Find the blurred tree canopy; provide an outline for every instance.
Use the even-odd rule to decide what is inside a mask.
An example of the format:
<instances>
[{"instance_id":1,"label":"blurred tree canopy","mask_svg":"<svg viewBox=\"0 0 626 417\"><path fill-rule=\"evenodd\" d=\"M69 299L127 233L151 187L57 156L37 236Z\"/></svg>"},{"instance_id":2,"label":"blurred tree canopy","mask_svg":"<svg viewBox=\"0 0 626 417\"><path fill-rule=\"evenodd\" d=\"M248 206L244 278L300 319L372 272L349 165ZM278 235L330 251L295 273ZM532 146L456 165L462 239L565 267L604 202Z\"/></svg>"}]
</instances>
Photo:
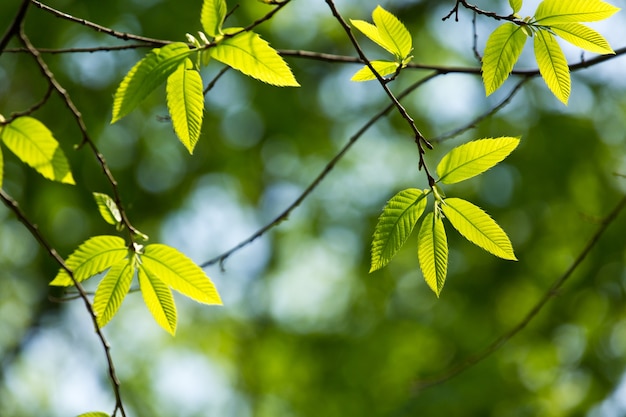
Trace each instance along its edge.
<instances>
[{"instance_id":1,"label":"blurred tree canopy","mask_svg":"<svg viewBox=\"0 0 626 417\"><path fill-rule=\"evenodd\" d=\"M356 84L349 79L364 64L328 5L334 5L344 18L368 20L378 1L344 1L229 2L228 26L245 27L279 7L278 12L254 28L288 62L301 88L280 88L264 84L214 61L201 70L204 84L217 80L205 97L203 128L193 156L175 138L162 87L122 121L110 125L114 92L130 68L158 44L121 39L54 13L33 0L21 19L15 20L27 1L0 1L0 29L9 35L16 20L82 115L86 129L114 176L126 214L151 240L175 247L202 266L221 294L224 306L205 306L175 295L179 324L175 338L160 329L150 316L134 283L119 312L101 332L109 343L124 411L117 408L108 362L84 304L75 291L49 286L60 266L24 223L29 221L64 259L91 236L117 234L100 216L92 192L114 193L99 161L83 142L82 132L61 94L51 91L39 65L14 32L0 50L0 113L6 118L46 101L30 114L50 129L68 158L77 186L46 180L3 147L3 202L0 212L0 416L68 416L98 410L133 416L507 416L626 415L626 216L619 214L626 186L626 43L626 21L622 13L591 26L604 35L617 53L602 58L562 44L571 69L572 89L568 107L557 100L537 74L531 47L524 50L514 72L501 89L486 98L475 52L481 53L489 34L501 23L462 1L380 1L405 24L413 36L413 62L388 84L433 147L423 155L430 169L454 146L479 138L521 136L519 148L505 161L479 177L446 188L446 193L473 201L496 219L511 239L519 262L502 261L471 245L446 225L450 250L447 283L438 299L424 282L417 259L416 232L388 266L369 275L371 236L384 204L401 189L429 187L411 130L395 108L374 120L391 102L377 81ZM49 8L121 32L158 40L186 42L185 33L198 33L202 2L161 0L50 1ZM505 17L511 13L508 2L483 0L476 7ZM386 59L380 47L353 31L368 59ZM240 249L226 253L268 224L274 226ZM532 14L539 2L526 1L520 15ZM98 279L84 282L85 290L93 295ZM313 192L281 216L313 184Z\"/></svg>"}]
</instances>

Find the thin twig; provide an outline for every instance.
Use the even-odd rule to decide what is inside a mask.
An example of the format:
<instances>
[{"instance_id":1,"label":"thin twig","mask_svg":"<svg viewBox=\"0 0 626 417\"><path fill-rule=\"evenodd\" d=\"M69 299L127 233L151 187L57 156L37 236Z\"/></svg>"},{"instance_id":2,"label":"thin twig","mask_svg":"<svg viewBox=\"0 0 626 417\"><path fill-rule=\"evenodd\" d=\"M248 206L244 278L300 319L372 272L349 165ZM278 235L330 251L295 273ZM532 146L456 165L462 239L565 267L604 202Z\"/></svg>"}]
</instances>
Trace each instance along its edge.
<instances>
[{"instance_id":1,"label":"thin twig","mask_svg":"<svg viewBox=\"0 0 626 417\"><path fill-rule=\"evenodd\" d=\"M0 126L9 124L14 120L20 117L29 115L31 114L40 108L47 102L50 97L53 90L54 90L52 84L48 83L48 87L46 92L43 98L28 109L27 110L15 112L11 113L9 117L4 120L5 121L0 120Z\"/></svg>"},{"instance_id":2,"label":"thin twig","mask_svg":"<svg viewBox=\"0 0 626 417\"><path fill-rule=\"evenodd\" d=\"M39 53L46 54L83 53L108 52L124 50L128 50L144 48L153 48L155 45L147 43L137 43L134 44L106 46L86 47L62 48L38 48ZM11 53L29 53L30 51L26 48L7 48L4 52Z\"/></svg>"},{"instance_id":3,"label":"thin twig","mask_svg":"<svg viewBox=\"0 0 626 417\"><path fill-rule=\"evenodd\" d=\"M11 38L19 33L19 29L25 17L28 7L30 3L30 0L22 0L21 4L16 15L7 29L5 33L0 40L0 54L1 56L6 46L9 42Z\"/></svg>"}]
</instances>

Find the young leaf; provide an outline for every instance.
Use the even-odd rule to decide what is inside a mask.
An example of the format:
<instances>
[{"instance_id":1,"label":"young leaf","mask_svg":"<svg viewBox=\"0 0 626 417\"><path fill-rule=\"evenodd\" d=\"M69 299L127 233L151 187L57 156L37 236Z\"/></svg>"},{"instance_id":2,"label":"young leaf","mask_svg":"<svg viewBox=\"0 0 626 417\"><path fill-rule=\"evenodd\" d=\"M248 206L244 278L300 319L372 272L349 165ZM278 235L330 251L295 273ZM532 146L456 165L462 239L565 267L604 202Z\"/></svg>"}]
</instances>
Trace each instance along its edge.
<instances>
[{"instance_id":1,"label":"young leaf","mask_svg":"<svg viewBox=\"0 0 626 417\"><path fill-rule=\"evenodd\" d=\"M129 71L119 86L114 96L112 119L111 123L114 123L122 118L132 111L138 105L157 87L164 82L171 73L175 71L179 64L196 51L190 50L185 43L177 42L158 48L152 50Z\"/></svg>"},{"instance_id":2,"label":"young leaf","mask_svg":"<svg viewBox=\"0 0 626 417\"><path fill-rule=\"evenodd\" d=\"M110 417L110 415L104 412L86 412L88 413L84 413L76 417Z\"/></svg>"},{"instance_id":3,"label":"young leaf","mask_svg":"<svg viewBox=\"0 0 626 417\"><path fill-rule=\"evenodd\" d=\"M140 265L138 273L139 283L144 301L156 322L165 330L172 335L176 334L177 314L173 296L170 290L165 283L159 279L144 265Z\"/></svg>"},{"instance_id":4,"label":"young leaf","mask_svg":"<svg viewBox=\"0 0 626 417\"><path fill-rule=\"evenodd\" d=\"M440 216L432 212L426 215L421 225L418 237L418 257L420 266L426 282L438 297L444 285L447 273L448 253L448 248L446 235L444 226Z\"/></svg>"},{"instance_id":5,"label":"young leaf","mask_svg":"<svg viewBox=\"0 0 626 417\"><path fill-rule=\"evenodd\" d=\"M588 51L600 54L614 54L614 52L604 37L594 30L584 25L577 23L561 23L551 25L550 29L557 35L576 46L577 46Z\"/></svg>"},{"instance_id":6,"label":"young leaf","mask_svg":"<svg viewBox=\"0 0 626 417\"><path fill-rule=\"evenodd\" d=\"M475 140L455 148L443 157L437 167L437 173L439 177L439 182L446 184L450 184L457 183L483 173L503 160L518 146L520 139L512 137L500 137Z\"/></svg>"},{"instance_id":7,"label":"young leaf","mask_svg":"<svg viewBox=\"0 0 626 417\"><path fill-rule=\"evenodd\" d=\"M128 250L123 239L115 236L97 236L89 239L80 245L69 257L66 261L66 265L72 270L76 281L80 282L92 276L102 272L126 257L128 254ZM56 286L69 286L73 285L71 278L65 270L61 269L55 278L49 285Z\"/></svg>"},{"instance_id":8,"label":"young leaf","mask_svg":"<svg viewBox=\"0 0 626 417\"><path fill-rule=\"evenodd\" d=\"M378 5L372 13L373 21L377 28L381 39L384 44L384 48L393 54L401 61L408 57L412 50L412 40L409 32L401 21L395 16Z\"/></svg>"},{"instance_id":9,"label":"young leaf","mask_svg":"<svg viewBox=\"0 0 626 417\"><path fill-rule=\"evenodd\" d=\"M31 117L26 116L15 119L8 125L4 126L1 137L6 146L22 161L34 169L46 178L51 180L69 184L75 184L68 162L59 144L50 131L44 124Z\"/></svg>"},{"instance_id":10,"label":"young leaf","mask_svg":"<svg viewBox=\"0 0 626 417\"><path fill-rule=\"evenodd\" d=\"M287 64L271 46L257 34L253 32L243 32L230 38L226 38L220 42L213 48L209 49L211 57L247 75L269 84L277 86L292 86L297 87L299 85ZM240 28L230 28L225 32L234 33L241 30Z\"/></svg>"},{"instance_id":11,"label":"young leaf","mask_svg":"<svg viewBox=\"0 0 626 417\"><path fill-rule=\"evenodd\" d=\"M539 4L536 10L534 18L535 22L543 26L548 26L557 23L588 22L602 20L611 16L621 9L600 0L545 0Z\"/></svg>"},{"instance_id":12,"label":"young leaf","mask_svg":"<svg viewBox=\"0 0 626 417\"><path fill-rule=\"evenodd\" d=\"M386 61L371 61L371 64L381 77L391 74L395 73L400 64L396 62ZM353 81L359 82L364 81L374 80L377 78L374 74L366 64L365 66L355 73L351 79Z\"/></svg>"},{"instance_id":13,"label":"young leaf","mask_svg":"<svg viewBox=\"0 0 626 417\"><path fill-rule=\"evenodd\" d=\"M371 254L371 267L370 272L376 271L388 264L396 253L404 244L410 235L417 221L424 211L426 206L425 192L412 188L401 191L391 198L385 206L376 226L372 243Z\"/></svg>"},{"instance_id":14,"label":"young leaf","mask_svg":"<svg viewBox=\"0 0 626 417\"><path fill-rule=\"evenodd\" d=\"M554 36L546 30L538 30L534 39L534 50L539 69L542 76L548 87L559 100L565 104L567 104L570 93L570 77L568 64L564 55Z\"/></svg>"},{"instance_id":15,"label":"young leaf","mask_svg":"<svg viewBox=\"0 0 626 417\"><path fill-rule=\"evenodd\" d=\"M227 11L227 6L225 0L204 0L201 12L201 23L204 30L209 36L215 37L222 33L222 27Z\"/></svg>"},{"instance_id":16,"label":"young leaf","mask_svg":"<svg viewBox=\"0 0 626 417\"><path fill-rule=\"evenodd\" d=\"M519 12L522 6L523 1L521 0L509 0L509 3L513 11L513 14L515 14Z\"/></svg>"},{"instance_id":17,"label":"young leaf","mask_svg":"<svg viewBox=\"0 0 626 417\"><path fill-rule=\"evenodd\" d=\"M104 220L111 225L115 225L121 223L122 217L118 207L114 200L109 196L102 193L94 192L93 195L98 207L100 213Z\"/></svg>"},{"instance_id":18,"label":"young leaf","mask_svg":"<svg viewBox=\"0 0 626 417\"><path fill-rule=\"evenodd\" d=\"M198 71L194 69L193 63L187 57L167 79L166 93L168 109L171 117L175 133L191 155L199 137L202 124L204 105L204 98L202 80Z\"/></svg>"},{"instance_id":19,"label":"young leaf","mask_svg":"<svg viewBox=\"0 0 626 417\"><path fill-rule=\"evenodd\" d=\"M487 41L482 62L482 75L487 97L498 89L508 77L519 57L526 41L526 36L520 26L510 23L505 23L497 28L490 36Z\"/></svg>"},{"instance_id":20,"label":"young leaf","mask_svg":"<svg viewBox=\"0 0 626 417\"><path fill-rule=\"evenodd\" d=\"M95 293L93 307L100 328L104 327L112 318L117 312L130 288L135 269L133 260L124 259L114 264L99 284Z\"/></svg>"},{"instance_id":21,"label":"young leaf","mask_svg":"<svg viewBox=\"0 0 626 417\"><path fill-rule=\"evenodd\" d=\"M393 54L394 53L384 41L377 26L365 21L361 20L356 20L350 19L351 24L371 40L389 52Z\"/></svg>"},{"instance_id":22,"label":"young leaf","mask_svg":"<svg viewBox=\"0 0 626 417\"><path fill-rule=\"evenodd\" d=\"M214 285L204 271L192 261L174 248L160 244L147 245L141 258L144 268L152 273L154 277L159 279L173 289L191 298L196 301L207 304L222 304L220 297Z\"/></svg>"},{"instance_id":23,"label":"young leaf","mask_svg":"<svg viewBox=\"0 0 626 417\"><path fill-rule=\"evenodd\" d=\"M441 207L444 214L448 219L454 228L462 235L471 242L498 257L509 260L516 260L511 243L507 235L493 219L480 208L467 201L457 198L446 198Z\"/></svg>"}]
</instances>

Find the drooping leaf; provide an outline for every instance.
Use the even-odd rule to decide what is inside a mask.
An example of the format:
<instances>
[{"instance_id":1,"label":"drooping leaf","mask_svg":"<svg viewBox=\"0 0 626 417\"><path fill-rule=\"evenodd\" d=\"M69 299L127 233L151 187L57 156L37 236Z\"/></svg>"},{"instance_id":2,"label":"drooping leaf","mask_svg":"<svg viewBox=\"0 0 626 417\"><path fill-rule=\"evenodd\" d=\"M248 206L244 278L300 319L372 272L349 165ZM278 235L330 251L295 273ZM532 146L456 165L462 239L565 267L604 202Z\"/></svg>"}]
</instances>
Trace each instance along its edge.
<instances>
[{"instance_id":1,"label":"drooping leaf","mask_svg":"<svg viewBox=\"0 0 626 417\"><path fill-rule=\"evenodd\" d=\"M191 60L186 58L179 66L167 79L166 93L168 109L171 117L175 133L191 155L200 135L202 123L204 106L204 99L202 79L199 72L195 69Z\"/></svg>"},{"instance_id":2,"label":"drooping leaf","mask_svg":"<svg viewBox=\"0 0 626 417\"><path fill-rule=\"evenodd\" d=\"M139 268L138 275L140 287L144 301L156 322L165 330L172 335L176 334L177 314L173 296L167 285L153 274L143 263Z\"/></svg>"},{"instance_id":3,"label":"drooping leaf","mask_svg":"<svg viewBox=\"0 0 626 417\"><path fill-rule=\"evenodd\" d=\"M204 31L210 36L214 37L222 33L222 27L227 11L227 6L225 0L204 0L201 12L201 23Z\"/></svg>"},{"instance_id":4,"label":"drooping leaf","mask_svg":"<svg viewBox=\"0 0 626 417\"><path fill-rule=\"evenodd\" d=\"M122 217L118 207L114 200L106 194L95 192L94 191L93 195L98 207L100 213L104 220L108 223L112 225L118 224L122 221Z\"/></svg>"},{"instance_id":5,"label":"drooping leaf","mask_svg":"<svg viewBox=\"0 0 626 417\"><path fill-rule=\"evenodd\" d=\"M547 26L557 23L590 22L602 20L611 16L621 9L601 0L545 0L539 4L536 10L534 18L536 23Z\"/></svg>"},{"instance_id":6,"label":"drooping leaf","mask_svg":"<svg viewBox=\"0 0 626 417\"><path fill-rule=\"evenodd\" d=\"M511 243L507 235L493 219L481 209L470 202L457 198L446 198L441 206L443 213L457 231L471 242L498 257L509 260L517 260L513 251Z\"/></svg>"},{"instance_id":7,"label":"drooping leaf","mask_svg":"<svg viewBox=\"0 0 626 417\"><path fill-rule=\"evenodd\" d=\"M421 225L418 237L418 257L420 266L426 282L438 297L444 285L447 273L448 253L447 239L444 226L440 216L432 212L426 215Z\"/></svg>"},{"instance_id":8,"label":"drooping leaf","mask_svg":"<svg viewBox=\"0 0 626 417\"><path fill-rule=\"evenodd\" d=\"M398 68L400 64L396 62L386 61L371 61L371 64L381 77L395 73ZM374 74L366 64L365 66L355 73L351 79L353 81L359 82L364 81L374 80L377 78Z\"/></svg>"},{"instance_id":9,"label":"drooping leaf","mask_svg":"<svg viewBox=\"0 0 626 417\"><path fill-rule=\"evenodd\" d=\"M75 184L68 162L61 148L49 129L41 122L31 117L26 116L15 119L3 128L1 137L6 146L23 162L30 166L46 178L51 180L69 184Z\"/></svg>"},{"instance_id":10,"label":"drooping leaf","mask_svg":"<svg viewBox=\"0 0 626 417\"><path fill-rule=\"evenodd\" d=\"M146 247L141 258L144 267L156 277L173 289L199 302L207 304L222 304L220 297L214 285L210 279L201 268L183 254L171 247L161 244L151 244Z\"/></svg>"},{"instance_id":11,"label":"drooping leaf","mask_svg":"<svg viewBox=\"0 0 626 417\"><path fill-rule=\"evenodd\" d=\"M509 3L512 9L514 14L519 12L522 6L523 2L522 0L509 0Z\"/></svg>"},{"instance_id":12,"label":"drooping leaf","mask_svg":"<svg viewBox=\"0 0 626 417\"><path fill-rule=\"evenodd\" d=\"M95 293L93 307L100 328L104 327L113 317L117 312L130 288L135 269L133 260L123 259L113 265L99 284Z\"/></svg>"},{"instance_id":13,"label":"drooping leaf","mask_svg":"<svg viewBox=\"0 0 626 417\"><path fill-rule=\"evenodd\" d=\"M569 69L566 59L558 43L553 35L545 30L538 30L534 39L534 50L539 69L542 76L548 87L559 100L565 104L567 104L569 98L571 85Z\"/></svg>"},{"instance_id":14,"label":"drooping leaf","mask_svg":"<svg viewBox=\"0 0 626 417\"><path fill-rule=\"evenodd\" d=\"M389 50L389 46L385 42L382 37L377 26L366 21L360 20L356 20L350 19L350 23L367 37L374 42L389 52L393 54L393 51Z\"/></svg>"},{"instance_id":15,"label":"drooping leaf","mask_svg":"<svg viewBox=\"0 0 626 417\"><path fill-rule=\"evenodd\" d=\"M256 33L247 31L240 33L232 37L226 38L209 50L213 58L247 75L266 83L277 86L299 86L288 65L278 53L264 40ZM228 28L225 33L235 33L242 30L239 28Z\"/></svg>"},{"instance_id":16,"label":"drooping leaf","mask_svg":"<svg viewBox=\"0 0 626 417\"><path fill-rule=\"evenodd\" d=\"M426 204L425 192L412 188L401 191L389 200L380 216L374 232L371 250L371 267L370 272L376 271L388 264L396 253L404 244L410 235L419 218L425 210Z\"/></svg>"},{"instance_id":17,"label":"drooping leaf","mask_svg":"<svg viewBox=\"0 0 626 417\"><path fill-rule=\"evenodd\" d=\"M584 25L577 23L562 23L551 25L551 29L554 33L572 44L588 51L600 54L614 54L613 50L603 36L594 30Z\"/></svg>"},{"instance_id":18,"label":"drooping leaf","mask_svg":"<svg viewBox=\"0 0 626 417\"><path fill-rule=\"evenodd\" d=\"M132 111L138 105L157 87L163 83L172 72L174 72L181 62L185 60L190 54L195 53L184 43L180 42L176 42L151 51L130 70L120 84L114 96L112 119L111 123L114 123L122 118Z\"/></svg>"},{"instance_id":19,"label":"drooping leaf","mask_svg":"<svg viewBox=\"0 0 626 417\"><path fill-rule=\"evenodd\" d=\"M497 28L490 36L487 41L482 62L482 75L487 97L499 88L509 76L522 51L526 40L526 36L520 26L510 23L505 23Z\"/></svg>"},{"instance_id":20,"label":"drooping leaf","mask_svg":"<svg viewBox=\"0 0 626 417\"><path fill-rule=\"evenodd\" d=\"M95 236L82 243L68 258L65 263L73 272L76 281L80 282L102 272L126 257L128 253L125 243L123 239L115 236ZM74 284L66 270L61 269L54 279L49 285L56 286L70 286Z\"/></svg>"},{"instance_id":21,"label":"drooping leaf","mask_svg":"<svg viewBox=\"0 0 626 417\"><path fill-rule=\"evenodd\" d=\"M110 417L110 415L104 412L86 412L88 413L84 413L76 417Z\"/></svg>"},{"instance_id":22,"label":"drooping leaf","mask_svg":"<svg viewBox=\"0 0 626 417\"><path fill-rule=\"evenodd\" d=\"M443 157L437 167L437 173L439 177L439 182L446 184L450 184L457 183L483 173L503 160L518 146L520 139L512 137L502 137L498 138L489 138L476 140L465 144L455 148Z\"/></svg>"},{"instance_id":23,"label":"drooping leaf","mask_svg":"<svg viewBox=\"0 0 626 417\"><path fill-rule=\"evenodd\" d=\"M382 8L381 6L377 6L372 13L372 17L384 46L383 47L396 56L400 61L408 57L412 50L412 40L409 32L404 25L396 16Z\"/></svg>"}]
</instances>

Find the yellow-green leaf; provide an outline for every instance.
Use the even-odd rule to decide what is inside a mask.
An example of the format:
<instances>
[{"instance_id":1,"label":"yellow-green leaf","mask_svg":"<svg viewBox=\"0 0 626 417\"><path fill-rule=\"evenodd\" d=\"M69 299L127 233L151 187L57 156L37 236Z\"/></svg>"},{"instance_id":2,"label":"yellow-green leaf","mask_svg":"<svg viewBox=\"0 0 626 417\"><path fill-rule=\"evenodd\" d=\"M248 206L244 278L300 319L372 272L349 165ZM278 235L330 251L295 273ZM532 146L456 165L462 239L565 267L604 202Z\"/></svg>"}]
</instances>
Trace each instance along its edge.
<instances>
[{"instance_id":1,"label":"yellow-green leaf","mask_svg":"<svg viewBox=\"0 0 626 417\"><path fill-rule=\"evenodd\" d=\"M10 150L23 162L30 166L46 178L51 180L69 184L75 184L68 162L61 148L49 129L41 122L31 117L25 116L14 120L2 130L1 139Z\"/></svg>"},{"instance_id":2,"label":"yellow-green leaf","mask_svg":"<svg viewBox=\"0 0 626 417\"><path fill-rule=\"evenodd\" d=\"M102 272L126 257L128 253L125 243L123 239L115 236L97 236L89 239L80 245L69 257L66 261L66 265L72 270L76 281L80 282ZM55 286L69 286L73 285L71 278L65 270L61 269L50 285Z\"/></svg>"},{"instance_id":3,"label":"yellow-green leaf","mask_svg":"<svg viewBox=\"0 0 626 417\"><path fill-rule=\"evenodd\" d=\"M594 30L584 25L577 23L561 23L551 25L550 29L557 35L572 44L588 51L600 54L614 54L613 50L603 36Z\"/></svg>"},{"instance_id":4,"label":"yellow-green leaf","mask_svg":"<svg viewBox=\"0 0 626 417\"><path fill-rule=\"evenodd\" d=\"M412 188L401 191L389 200L380 216L375 229L371 249L371 267L370 272L376 271L388 264L398 251L404 244L410 235L417 221L424 211L426 206L426 200L424 191Z\"/></svg>"},{"instance_id":5,"label":"yellow-green leaf","mask_svg":"<svg viewBox=\"0 0 626 417\"><path fill-rule=\"evenodd\" d=\"M171 247L161 244L154 244L146 246L141 258L144 267L156 277L173 289L199 302L207 304L222 304L220 297L214 285L210 279L201 268L183 254Z\"/></svg>"},{"instance_id":6,"label":"yellow-green leaf","mask_svg":"<svg viewBox=\"0 0 626 417\"><path fill-rule=\"evenodd\" d=\"M421 225L418 237L418 257L420 266L426 282L438 297L444 285L447 273L448 253L448 248L446 235L444 226L440 216L431 212L426 215Z\"/></svg>"},{"instance_id":7,"label":"yellow-green leaf","mask_svg":"<svg viewBox=\"0 0 626 417\"><path fill-rule=\"evenodd\" d=\"M517 260L513 251L511 243L507 235L493 219L480 208L467 201L457 198L446 198L441 206L443 213L457 231L471 242L498 257L509 260Z\"/></svg>"},{"instance_id":8,"label":"yellow-green leaf","mask_svg":"<svg viewBox=\"0 0 626 417\"><path fill-rule=\"evenodd\" d=\"M514 14L519 12L522 6L523 1L521 0L509 0L509 3L512 9Z\"/></svg>"},{"instance_id":9,"label":"yellow-green leaf","mask_svg":"<svg viewBox=\"0 0 626 417\"><path fill-rule=\"evenodd\" d=\"M558 99L566 105L569 98L571 85L569 69L566 59L554 36L546 30L538 30L534 39L534 49L535 55L541 75L549 88Z\"/></svg>"},{"instance_id":10,"label":"yellow-green leaf","mask_svg":"<svg viewBox=\"0 0 626 417\"><path fill-rule=\"evenodd\" d=\"M371 40L380 46L388 51L393 54L393 52L389 50L385 42L382 38L378 28L374 24L361 20L356 20L350 19L351 24Z\"/></svg>"},{"instance_id":11,"label":"yellow-green leaf","mask_svg":"<svg viewBox=\"0 0 626 417\"><path fill-rule=\"evenodd\" d=\"M621 9L601 0L545 0L539 4L535 13L534 19L537 24L548 26L557 23L587 22L603 20L611 16Z\"/></svg>"},{"instance_id":12,"label":"yellow-green leaf","mask_svg":"<svg viewBox=\"0 0 626 417\"><path fill-rule=\"evenodd\" d=\"M139 283L144 301L156 322L165 330L172 335L175 334L177 322L177 314L173 296L167 285L153 274L145 265L140 265L138 273Z\"/></svg>"},{"instance_id":13,"label":"yellow-green leaf","mask_svg":"<svg viewBox=\"0 0 626 417\"><path fill-rule=\"evenodd\" d=\"M111 123L114 123L132 111L138 105L157 87L164 82L171 73L174 72L181 62L194 52L185 43L177 42L158 48L152 50L129 71L119 86L114 96L112 119Z\"/></svg>"},{"instance_id":14,"label":"yellow-green leaf","mask_svg":"<svg viewBox=\"0 0 626 417\"><path fill-rule=\"evenodd\" d=\"M382 77L395 73L400 64L396 62L386 61L372 61L370 62L378 74ZM355 73L351 79L353 81L359 82L364 81L375 80L376 76L374 74L366 64L365 66Z\"/></svg>"},{"instance_id":15,"label":"yellow-green leaf","mask_svg":"<svg viewBox=\"0 0 626 417\"><path fill-rule=\"evenodd\" d=\"M490 36L487 41L482 62L482 75L487 97L499 88L509 76L522 51L526 40L526 36L520 27L512 23L505 23L497 28Z\"/></svg>"},{"instance_id":16,"label":"yellow-green leaf","mask_svg":"<svg viewBox=\"0 0 626 417\"><path fill-rule=\"evenodd\" d=\"M437 167L437 173L439 177L439 182L446 184L457 183L480 174L491 168L503 160L518 146L520 139L513 137L502 137L498 138L489 138L476 140L465 144L455 148L443 157Z\"/></svg>"},{"instance_id":17,"label":"yellow-green leaf","mask_svg":"<svg viewBox=\"0 0 626 417\"><path fill-rule=\"evenodd\" d=\"M199 72L195 69L191 60L187 58L178 67L167 79L166 93L168 109L171 117L175 133L191 155L201 133L204 105L204 98L202 80Z\"/></svg>"},{"instance_id":18,"label":"yellow-green leaf","mask_svg":"<svg viewBox=\"0 0 626 417\"><path fill-rule=\"evenodd\" d=\"M76 417L110 417L110 415L104 412L86 412L88 413L84 413Z\"/></svg>"},{"instance_id":19,"label":"yellow-green leaf","mask_svg":"<svg viewBox=\"0 0 626 417\"><path fill-rule=\"evenodd\" d=\"M225 0L204 0L201 12L201 23L204 30L210 36L214 37L222 33L222 26L227 12L227 8Z\"/></svg>"},{"instance_id":20,"label":"yellow-green leaf","mask_svg":"<svg viewBox=\"0 0 626 417\"><path fill-rule=\"evenodd\" d=\"M372 16L374 23L378 29L378 32L383 43L383 47L397 57L401 61L408 57L412 50L412 40L409 32L404 25L396 16L382 8L381 6L377 6L373 11Z\"/></svg>"},{"instance_id":21,"label":"yellow-green leaf","mask_svg":"<svg viewBox=\"0 0 626 417\"><path fill-rule=\"evenodd\" d=\"M109 196L102 193L94 192L93 195L98 207L100 213L104 220L108 223L112 225L118 224L122 221L122 217L118 207L114 200Z\"/></svg>"},{"instance_id":22,"label":"yellow-green leaf","mask_svg":"<svg viewBox=\"0 0 626 417\"><path fill-rule=\"evenodd\" d=\"M247 75L266 83L277 86L299 86L289 67L276 50L257 34L252 32L242 32L230 38L226 38L209 50L211 57ZM228 33L234 33L241 30L240 28L229 28Z\"/></svg>"},{"instance_id":23,"label":"yellow-green leaf","mask_svg":"<svg viewBox=\"0 0 626 417\"><path fill-rule=\"evenodd\" d=\"M130 288L134 272L134 263L132 260L124 259L113 265L99 284L96 290L94 298L93 307L100 328L104 327L112 318L117 312Z\"/></svg>"}]
</instances>

